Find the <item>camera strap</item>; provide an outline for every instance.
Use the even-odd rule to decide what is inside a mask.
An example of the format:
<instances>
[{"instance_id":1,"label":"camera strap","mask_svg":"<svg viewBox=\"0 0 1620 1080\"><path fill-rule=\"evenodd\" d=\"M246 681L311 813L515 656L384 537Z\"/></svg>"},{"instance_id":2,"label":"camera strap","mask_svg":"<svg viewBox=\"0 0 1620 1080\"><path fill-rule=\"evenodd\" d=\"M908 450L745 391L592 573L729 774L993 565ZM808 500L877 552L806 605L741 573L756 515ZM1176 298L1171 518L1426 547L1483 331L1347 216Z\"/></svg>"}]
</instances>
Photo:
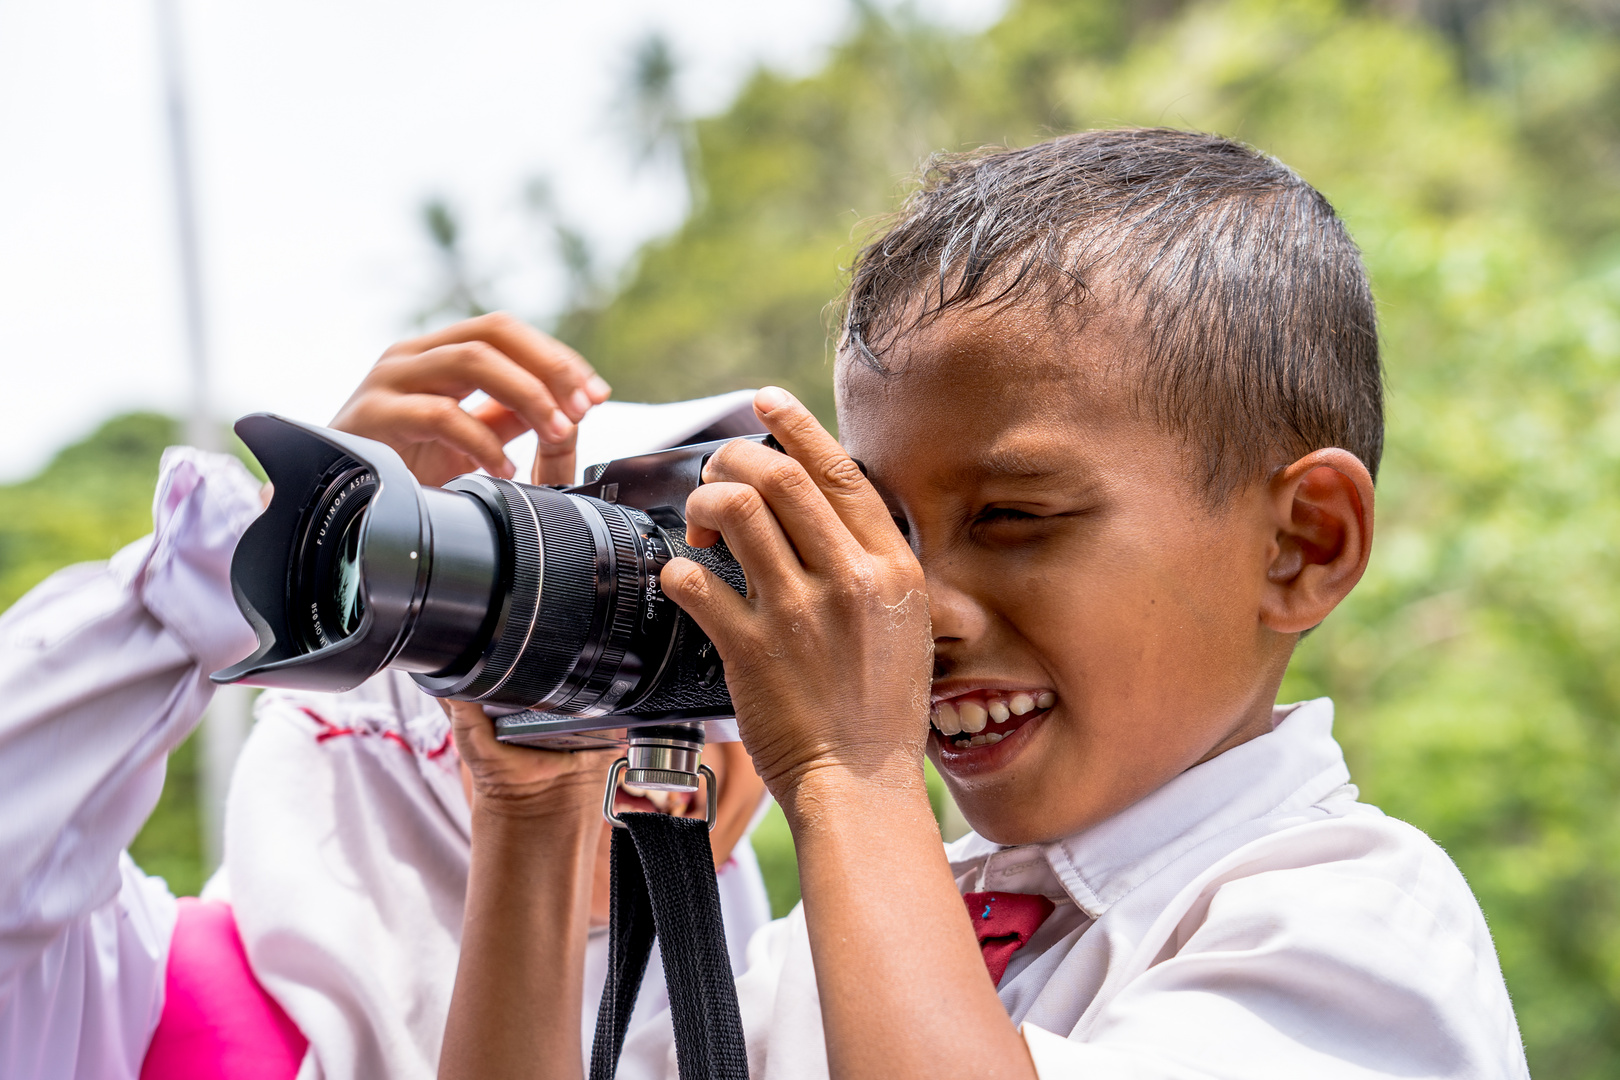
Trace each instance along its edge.
<instances>
[{"instance_id":1,"label":"camera strap","mask_svg":"<svg viewBox=\"0 0 1620 1080\"><path fill-rule=\"evenodd\" d=\"M590 1080L613 1080L655 936L659 943L672 1012L679 1080L748 1080L746 1049L722 920L709 831L705 820L650 813L624 813L612 834L610 936L608 973L597 1018L590 1069Z\"/></svg>"}]
</instances>

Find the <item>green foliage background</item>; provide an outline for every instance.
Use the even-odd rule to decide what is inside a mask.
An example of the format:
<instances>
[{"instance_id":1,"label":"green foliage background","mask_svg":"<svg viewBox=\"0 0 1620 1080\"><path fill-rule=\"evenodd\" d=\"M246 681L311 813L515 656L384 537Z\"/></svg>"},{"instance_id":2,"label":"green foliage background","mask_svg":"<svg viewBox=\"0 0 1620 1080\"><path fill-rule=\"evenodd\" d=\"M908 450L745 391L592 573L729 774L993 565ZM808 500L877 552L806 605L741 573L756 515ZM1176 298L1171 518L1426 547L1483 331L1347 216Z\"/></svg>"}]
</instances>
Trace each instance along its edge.
<instances>
[{"instance_id":1,"label":"green foliage background","mask_svg":"<svg viewBox=\"0 0 1620 1080\"><path fill-rule=\"evenodd\" d=\"M1288 161L1335 202L1364 248L1380 304L1390 388L1389 443L1380 481L1378 539L1369 576L1342 609L1298 651L1284 698L1331 694L1339 704L1338 732L1366 798L1425 829L1448 849L1475 887L1497 940L1535 1074L1575 1078L1620 1076L1620 499L1620 17L1611 0L1407 0L1385 4L1324 0L1020 0L986 33L960 34L859 6L853 31L808 78L759 71L724 113L692 122L680 135L695 205L683 227L648 246L615 287L585 290L555 328L599 365L623 399L663 400L779 381L832 420L826 312L870 216L893 208L907 176L928 152L1116 124L1165 124L1233 134ZM171 436L160 417L125 417L60 456L39 479L0 490L0 605L64 563L103 556L145 531L157 448ZM187 757L182 754L138 855L186 874ZM774 817L758 837L779 910L797 893L789 838Z\"/></svg>"},{"instance_id":2,"label":"green foliage background","mask_svg":"<svg viewBox=\"0 0 1620 1080\"><path fill-rule=\"evenodd\" d=\"M162 450L179 439L178 425L169 418L150 413L134 413L108 421L88 438L64 449L39 474L23 483L0 487L0 609L4 609L52 571L72 563L105 558L129 542L151 532L153 492Z\"/></svg>"}]
</instances>

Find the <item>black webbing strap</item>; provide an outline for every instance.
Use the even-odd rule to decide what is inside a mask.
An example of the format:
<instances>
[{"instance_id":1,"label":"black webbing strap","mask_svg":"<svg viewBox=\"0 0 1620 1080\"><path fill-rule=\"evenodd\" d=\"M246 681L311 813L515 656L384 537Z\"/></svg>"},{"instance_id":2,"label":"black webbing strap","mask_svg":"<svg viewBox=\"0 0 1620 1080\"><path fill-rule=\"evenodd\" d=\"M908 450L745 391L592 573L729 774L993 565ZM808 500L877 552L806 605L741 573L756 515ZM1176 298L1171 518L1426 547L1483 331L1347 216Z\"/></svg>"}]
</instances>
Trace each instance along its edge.
<instances>
[{"instance_id":1,"label":"black webbing strap","mask_svg":"<svg viewBox=\"0 0 1620 1080\"><path fill-rule=\"evenodd\" d=\"M597 1019L590 1071L591 1080L614 1080L633 1006L639 991L655 935L660 946L670 1002L680 1080L748 1080L745 1045L721 915L712 851L705 821L651 813L625 813L620 816L626 827L614 829L611 852L610 954L607 978Z\"/></svg>"}]
</instances>

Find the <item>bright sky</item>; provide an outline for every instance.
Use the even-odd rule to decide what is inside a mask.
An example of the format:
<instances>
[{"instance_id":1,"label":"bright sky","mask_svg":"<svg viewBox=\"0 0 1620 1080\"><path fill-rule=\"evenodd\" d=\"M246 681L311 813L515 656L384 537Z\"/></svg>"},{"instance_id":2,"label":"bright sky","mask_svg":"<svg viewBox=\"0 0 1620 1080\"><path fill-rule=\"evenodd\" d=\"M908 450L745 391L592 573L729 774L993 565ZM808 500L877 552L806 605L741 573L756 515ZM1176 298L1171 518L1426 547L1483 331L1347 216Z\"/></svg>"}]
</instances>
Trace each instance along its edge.
<instances>
[{"instance_id":1,"label":"bright sky","mask_svg":"<svg viewBox=\"0 0 1620 1080\"><path fill-rule=\"evenodd\" d=\"M635 170L614 110L633 46L654 28L666 33L682 63L681 96L697 112L719 109L756 64L808 71L850 19L844 0L596 0L590 4L549 0L278 0L277 4L181 0L191 95L217 408L226 417L261 408L324 423L386 344L405 333L431 286L433 263L417 217L424 198L443 194L462 210L472 250L497 263L505 300L530 313L555 307L562 283L554 268L516 254L540 249L523 231L522 190L532 177L549 176L561 206L611 261L679 221L685 194L672 170ZM5 0L0 15L0 483L32 474L53 452L113 414L144 406L180 414L186 398L173 226L151 0ZM917 5L932 18L962 26L985 26L1002 9L1004 0L924 0Z\"/></svg>"}]
</instances>

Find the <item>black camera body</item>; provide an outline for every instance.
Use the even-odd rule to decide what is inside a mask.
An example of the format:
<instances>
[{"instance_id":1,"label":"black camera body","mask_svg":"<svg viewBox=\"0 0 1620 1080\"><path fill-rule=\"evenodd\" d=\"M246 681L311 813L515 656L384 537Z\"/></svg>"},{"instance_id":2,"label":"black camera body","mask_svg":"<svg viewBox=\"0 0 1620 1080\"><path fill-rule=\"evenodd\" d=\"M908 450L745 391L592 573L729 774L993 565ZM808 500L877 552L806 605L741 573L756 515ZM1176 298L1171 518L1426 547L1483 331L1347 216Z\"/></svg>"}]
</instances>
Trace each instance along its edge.
<instances>
[{"instance_id":1,"label":"black camera body","mask_svg":"<svg viewBox=\"0 0 1620 1080\"><path fill-rule=\"evenodd\" d=\"M692 558L745 594L745 576L723 543L699 550L684 543L684 506L709 456L729 439L700 443L592 466L578 487L540 487L475 473L457 477L442 488L422 487L392 448L368 439L261 413L239 420L235 430L263 466L275 489L270 506L246 531L233 557L231 580L238 604L260 639L254 655L211 676L216 682L337 691L351 689L386 667L404 669L429 694L486 704L503 740L566 750L616 744L607 729L729 718L732 708L720 659L708 637L660 588L659 571L674 556Z\"/></svg>"}]
</instances>

